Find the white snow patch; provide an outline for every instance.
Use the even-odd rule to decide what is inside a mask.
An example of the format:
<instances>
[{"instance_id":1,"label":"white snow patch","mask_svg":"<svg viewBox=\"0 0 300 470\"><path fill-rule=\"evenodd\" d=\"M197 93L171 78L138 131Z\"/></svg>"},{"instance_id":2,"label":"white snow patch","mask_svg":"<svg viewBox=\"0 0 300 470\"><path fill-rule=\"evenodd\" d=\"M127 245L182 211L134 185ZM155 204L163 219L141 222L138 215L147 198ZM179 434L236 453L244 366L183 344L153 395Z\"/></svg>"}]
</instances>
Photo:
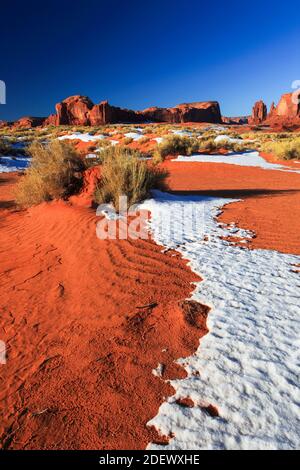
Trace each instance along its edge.
<instances>
[{"instance_id":1,"label":"white snow patch","mask_svg":"<svg viewBox=\"0 0 300 470\"><path fill-rule=\"evenodd\" d=\"M158 368L153 369L152 372L153 375L158 377L162 377L162 376L164 369L164 365L159 363L157 367Z\"/></svg>"},{"instance_id":2,"label":"white snow patch","mask_svg":"<svg viewBox=\"0 0 300 470\"><path fill-rule=\"evenodd\" d=\"M180 130L172 129L171 132L176 135L189 137L193 134L189 131Z\"/></svg>"},{"instance_id":3,"label":"white snow patch","mask_svg":"<svg viewBox=\"0 0 300 470\"><path fill-rule=\"evenodd\" d=\"M220 238L232 233L236 236L251 236L250 232L237 230L233 225L224 227L215 220L222 206L235 200L222 198L177 196L154 191L153 198L142 203L142 208L151 211L150 227L156 242L166 247L175 248L188 260L192 270L200 275L203 281L196 284L192 299L211 307L208 322L209 333L201 339L199 348L195 354L179 361L184 365L188 373L187 379L170 381L177 393L161 406L157 416L149 422L167 436L171 431L176 436L170 442L166 449L294 449L299 446L300 434L299 405L300 401L299 382L299 313L299 274L293 272L292 265L300 262L300 257L267 250L249 250L237 247ZM203 233L199 235L192 221L184 223L182 216L188 206L192 206L195 214L204 213ZM176 398L190 396L197 406L183 409L175 403ZM220 417L211 417L201 407L210 405L217 406ZM168 220L172 221L173 227L170 233L165 226ZM149 449L160 449L160 445L150 444Z\"/></svg>"},{"instance_id":4,"label":"white snow patch","mask_svg":"<svg viewBox=\"0 0 300 470\"><path fill-rule=\"evenodd\" d=\"M144 135L140 133L134 132L129 132L124 134L126 138L131 138L135 141L140 139L144 137Z\"/></svg>"},{"instance_id":5,"label":"white snow patch","mask_svg":"<svg viewBox=\"0 0 300 470\"><path fill-rule=\"evenodd\" d=\"M207 154L199 154L188 156L179 156L172 161L187 162L196 162L219 163L223 163L236 165L243 166L254 167L258 167L269 170L278 170L290 172L300 173L300 171L291 167L279 165L279 164L267 162L264 158L260 156L258 151L248 151L244 152L238 153L219 154L215 155Z\"/></svg>"},{"instance_id":6,"label":"white snow patch","mask_svg":"<svg viewBox=\"0 0 300 470\"><path fill-rule=\"evenodd\" d=\"M244 141L243 140L239 138L233 138L228 135L222 134L223 135L218 135L214 140L215 143L224 142L240 143Z\"/></svg>"},{"instance_id":7,"label":"white snow patch","mask_svg":"<svg viewBox=\"0 0 300 470\"><path fill-rule=\"evenodd\" d=\"M163 142L164 138L162 137L158 137L151 139L154 140L159 144Z\"/></svg>"},{"instance_id":8,"label":"white snow patch","mask_svg":"<svg viewBox=\"0 0 300 470\"><path fill-rule=\"evenodd\" d=\"M64 140L69 139L74 140L74 139L83 141L84 142L91 142L104 139L105 137L104 135L100 134L96 135L92 135L88 133L74 132L73 134L69 134L58 137L58 140Z\"/></svg>"}]
</instances>

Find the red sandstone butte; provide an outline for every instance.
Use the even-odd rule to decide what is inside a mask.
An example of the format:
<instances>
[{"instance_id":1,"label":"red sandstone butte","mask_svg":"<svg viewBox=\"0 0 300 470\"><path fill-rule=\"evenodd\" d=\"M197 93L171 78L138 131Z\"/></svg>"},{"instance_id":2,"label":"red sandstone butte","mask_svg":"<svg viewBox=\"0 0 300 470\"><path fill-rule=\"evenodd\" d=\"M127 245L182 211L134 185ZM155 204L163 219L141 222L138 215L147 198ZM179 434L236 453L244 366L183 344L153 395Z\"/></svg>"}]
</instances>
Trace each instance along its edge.
<instances>
[{"instance_id":1,"label":"red sandstone butte","mask_svg":"<svg viewBox=\"0 0 300 470\"><path fill-rule=\"evenodd\" d=\"M295 92L293 93L287 93L282 95L277 106L275 106L274 101L271 105L269 113L267 113L267 107L263 101L261 100L255 103L252 111L252 115L249 121L250 124L265 124L274 127L282 128L287 127L300 126L300 93Z\"/></svg>"},{"instance_id":2,"label":"red sandstone butte","mask_svg":"<svg viewBox=\"0 0 300 470\"><path fill-rule=\"evenodd\" d=\"M28 117L19 119L14 125L18 127L34 127L38 125L73 125L92 126L103 125L113 123L141 123L150 121L155 122L182 123L187 122L199 122L222 123L219 103L215 101L185 103L169 108L163 108L153 107L140 111L136 111L112 106L106 101L102 101L98 104L94 104L87 96L75 95L67 98L61 102L56 104L56 114L52 114L47 118L34 118Z\"/></svg>"}]
</instances>

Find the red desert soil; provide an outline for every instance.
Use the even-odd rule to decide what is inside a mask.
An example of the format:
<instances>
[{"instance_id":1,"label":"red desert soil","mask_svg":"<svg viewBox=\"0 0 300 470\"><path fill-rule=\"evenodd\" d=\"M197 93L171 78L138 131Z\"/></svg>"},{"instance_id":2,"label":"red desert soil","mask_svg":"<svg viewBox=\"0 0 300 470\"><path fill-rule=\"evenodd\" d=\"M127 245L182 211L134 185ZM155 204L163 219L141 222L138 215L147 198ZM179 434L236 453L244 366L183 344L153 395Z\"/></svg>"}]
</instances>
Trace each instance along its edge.
<instances>
[{"instance_id":1,"label":"red desert soil","mask_svg":"<svg viewBox=\"0 0 300 470\"><path fill-rule=\"evenodd\" d=\"M206 333L207 307L197 306L181 301L190 295L192 289L191 282L199 280L176 253L161 253L162 248L149 240L100 241L95 235L96 218L94 210L83 207L75 207L61 201L48 204L43 204L28 211L15 211L13 206L0 211L0 243L1 261L0 278L1 318L0 339L5 341L7 346L7 365L1 365L1 410L0 425L1 447L12 449L126 449L145 448L148 442L160 439L153 429L148 429L146 424L157 412L165 397L173 393L172 388L151 372L160 363L165 364L163 377L182 377L186 373L172 361L196 350L201 336ZM12 197L12 186L17 176L1 174L0 179L0 200L3 208Z\"/></svg>"},{"instance_id":2,"label":"red desert soil","mask_svg":"<svg viewBox=\"0 0 300 470\"><path fill-rule=\"evenodd\" d=\"M300 254L300 174L250 167L244 167L226 164L187 162L178 162L166 161L163 166L170 172L168 182L170 189L174 191L192 191L196 193L241 199L242 201L225 206L222 215L218 218L222 222L226 223L235 222L239 227L254 231L257 236L250 241L249 247L255 248L272 249L287 253Z\"/></svg>"},{"instance_id":3,"label":"red desert soil","mask_svg":"<svg viewBox=\"0 0 300 470\"><path fill-rule=\"evenodd\" d=\"M159 439L154 430L146 428L147 421L155 415L165 396L173 394L170 386L151 373L160 362L165 365L163 378L182 375L183 371L174 365L174 359L190 354L197 348L199 339L206 331L205 322L208 308L180 302L193 290L190 283L198 279L175 252L162 253L161 248L151 241L138 240L99 241L95 235L96 216L94 210L59 202L41 205L28 211L15 211L12 190L17 176L1 174L0 179L0 251L1 339L8 343L8 363L1 366L1 407L0 432L2 447L15 449L64 448L128 449L143 448L151 441ZM171 190L240 198L245 200L227 206L220 219L226 223L233 221L242 227L254 230L257 236L251 243L252 247L265 248L300 254L300 175L296 174L230 165L189 163L167 161L164 165L170 172L169 183Z\"/></svg>"}]
</instances>

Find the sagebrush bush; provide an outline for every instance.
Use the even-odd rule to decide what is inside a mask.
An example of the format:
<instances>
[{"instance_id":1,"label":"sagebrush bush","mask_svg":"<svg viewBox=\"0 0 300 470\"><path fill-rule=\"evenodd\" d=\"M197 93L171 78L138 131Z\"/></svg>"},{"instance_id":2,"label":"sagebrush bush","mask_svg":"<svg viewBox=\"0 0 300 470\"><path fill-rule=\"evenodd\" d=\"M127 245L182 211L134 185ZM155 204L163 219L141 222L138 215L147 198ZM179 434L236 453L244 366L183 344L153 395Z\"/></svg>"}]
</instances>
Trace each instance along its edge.
<instances>
[{"instance_id":1,"label":"sagebrush bush","mask_svg":"<svg viewBox=\"0 0 300 470\"><path fill-rule=\"evenodd\" d=\"M94 197L97 204L106 203L112 203L118 212L119 208L119 196L126 195L128 199L128 207L143 200L148 196L151 189L157 188L164 189L164 181L167 173L152 165L148 165L145 161L140 159L144 156L139 152L125 147L111 147L104 150L101 155L102 162L101 171L101 179L96 188Z\"/></svg>"},{"instance_id":2,"label":"sagebrush bush","mask_svg":"<svg viewBox=\"0 0 300 470\"><path fill-rule=\"evenodd\" d=\"M35 142L28 147L28 153L32 156L31 164L18 184L16 190L16 200L19 205L23 207L29 207L40 203L43 201L49 201L53 199L62 198L64 199L79 191L83 182L83 172L87 166L77 153L74 148L70 143L55 140L44 146L41 143Z\"/></svg>"},{"instance_id":3,"label":"sagebrush bush","mask_svg":"<svg viewBox=\"0 0 300 470\"><path fill-rule=\"evenodd\" d=\"M125 145L127 145L133 142L133 138L131 137L126 137L122 140L122 144Z\"/></svg>"},{"instance_id":4,"label":"sagebrush bush","mask_svg":"<svg viewBox=\"0 0 300 470\"><path fill-rule=\"evenodd\" d=\"M296 159L300 159L300 137L292 138L294 137L290 137L287 139L262 143L261 150L267 153L271 153L279 159L287 160Z\"/></svg>"},{"instance_id":5,"label":"sagebrush bush","mask_svg":"<svg viewBox=\"0 0 300 470\"><path fill-rule=\"evenodd\" d=\"M154 152L153 158L155 162L159 162L164 160L167 155L176 155L181 153L185 155L190 155L195 152L199 152L199 140L189 137L177 135L168 135L157 147Z\"/></svg>"},{"instance_id":6,"label":"sagebrush bush","mask_svg":"<svg viewBox=\"0 0 300 470\"><path fill-rule=\"evenodd\" d=\"M144 144L149 142L150 140L150 138L146 136L142 137L138 140L139 145L140 144Z\"/></svg>"}]
</instances>

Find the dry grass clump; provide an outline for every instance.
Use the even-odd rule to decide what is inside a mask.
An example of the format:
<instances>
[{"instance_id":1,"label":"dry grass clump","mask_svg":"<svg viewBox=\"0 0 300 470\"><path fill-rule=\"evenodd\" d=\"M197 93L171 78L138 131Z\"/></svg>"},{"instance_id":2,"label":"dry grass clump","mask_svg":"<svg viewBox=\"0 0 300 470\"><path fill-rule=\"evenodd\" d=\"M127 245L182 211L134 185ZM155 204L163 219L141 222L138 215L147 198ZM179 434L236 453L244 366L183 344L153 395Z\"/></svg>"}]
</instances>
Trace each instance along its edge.
<instances>
[{"instance_id":1,"label":"dry grass clump","mask_svg":"<svg viewBox=\"0 0 300 470\"><path fill-rule=\"evenodd\" d=\"M152 134L154 133L156 128L155 127L151 125L148 125L144 127L142 131L143 135L147 135Z\"/></svg>"},{"instance_id":2,"label":"dry grass clump","mask_svg":"<svg viewBox=\"0 0 300 470\"><path fill-rule=\"evenodd\" d=\"M6 139L1 138L0 141L0 155L8 155L10 151L11 147L7 141Z\"/></svg>"},{"instance_id":3,"label":"dry grass clump","mask_svg":"<svg viewBox=\"0 0 300 470\"><path fill-rule=\"evenodd\" d=\"M119 208L119 197L123 195L127 196L128 207L143 200L148 196L151 189L157 188L164 189L164 181L167 174L152 165L148 165L145 161L141 160L142 156L141 152L124 147L111 147L103 151L101 155L102 162L101 173L101 179L95 191L95 200L98 204L105 203L112 203L118 212Z\"/></svg>"},{"instance_id":4,"label":"dry grass clump","mask_svg":"<svg viewBox=\"0 0 300 470\"><path fill-rule=\"evenodd\" d=\"M140 144L144 144L149 142L150 140L150 138L146 136L142 137L138 140L139 145Z\"/></svg>"},{"instance_id":5,"label":"dry grass clump","mask_svg":"<svg viewBox=\"0 0 300 470\"><path fill-rule=\"evenodd\" d=\"M94 144L97 149L102 149L108 147L110 147L112 144L110 140L108 139L101 139L97 140Z\"/></svg>"},{"instance_id":6,"label":"dry grass clump","mask_svg":"<svg viewBox=\"0 0 300 470\"><path fill-rule=\"evenodd\" d=\"M177 135L168 135L164 140L164 141L159 144L155 150L153 156L154 162L160 162L164 160L167 155L176 155L181 153L185 155L190 155L195 152L199 152L199 140L189 137Z\"/></svg>"},{"instance_id":7,"label":"dry grass clump","mask_svg":"<svg viewBox=\"0 0 300 470\"><path fill-rule=\"evenodd\" d=\"M65 199L71 195L77 193L81 188L83 180L83 172L86 168L85 164L70 143L58 141L53 141L45 146L35 141L29 148L28 151L32 158L31 166L26 170L25 174L21 179L16 188L16 200L19 205L23 207L29 207L40 203L43 201L49 201L53 199L61 198Z\"/></svg>"},{"instance_id":8,"label":"dry grass clump","mask_svg":"<svg viewBox=\"0 0 300 470\"><path fill-rule=\"evenodd\" d=\"M271 153L275 155L279 159L285 160L300 159L300 137L295 138L291 137L286 139L279 141L281 140L269 142L262 143L261 150L267 153Z\"/></svg>"},{"instance_id":9,"label":"dry grass clump","mask_svg":"<svg viewBox=\"0 0 300 470\"><path fill-rule=\"evenodd\" d=\"M222 140L215 143L215 138L203 138L199 139L199 150L204 151L213 152L217 152L220 148L225 149L232 152L243 152L252 148L253 148L253 143L244 141L237 142L233 142L229 140Z\"/></svg>"},{"instance_id":10,"label":"dry grass clump","mask_svg":"<svg viewBox=\"0 0 300 470\"><path fill-rule=\"evenodd\" d=\"M131 137L126 137L122 140L122 144L124 145L128 145L133 142L133 138Z\"/></svg>"}]
</instances>

